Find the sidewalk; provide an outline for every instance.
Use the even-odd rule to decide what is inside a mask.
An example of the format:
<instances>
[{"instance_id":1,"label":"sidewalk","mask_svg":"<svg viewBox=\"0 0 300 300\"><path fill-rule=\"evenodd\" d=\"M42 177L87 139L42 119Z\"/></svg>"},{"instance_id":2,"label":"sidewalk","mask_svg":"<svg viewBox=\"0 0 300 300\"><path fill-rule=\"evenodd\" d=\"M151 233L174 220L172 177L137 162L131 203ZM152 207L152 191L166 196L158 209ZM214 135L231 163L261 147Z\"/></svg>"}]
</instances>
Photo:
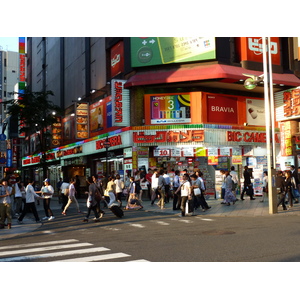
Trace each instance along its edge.
<instances>
[{"instance_id":1,"label":"sidewalk","mask_svg":"<svg viewBox=\"0 0 300 300\"><path fill-rule=\"evenodd\" d=\"M208 205L212 208L204 212L203 212L201 208L196 211L196 215L214 217L263 217L285 215L285 216L294 215L300 215L300 204L294 204L294 207L284 212L280 206L277 214L269 214L269 206L268 202L260 202L261 197L257 197L255 200L251 200L247 196L244 201L239 200L233 205L228 206L221 204L221 200L207 200ZM29 213L23 220L23 224L18 224L16 219L12 219L12 227L9 231L7 227L4 229L0 229L0 240L14 237L21 234L31 232L42 226L41 222L36 224L33 215ZM180 214L180 210L173 211L173 205L172 201L166 204L164 209L160 209L155 203L152 207L150 200L143 200L143 211L158 213L168 214L176 216ZM58 203L58 199L54 197L51 203L51 208L53 211L60 210L61 205ZM83 211L86 211L86 199L78 199L80 207ZM42 202L37 208L40 218L44 217L43 207ZM124 210L124 216L126 219L126 210ZM123 200L123 206L126 204Z\"/></svg>"}]
</instances>

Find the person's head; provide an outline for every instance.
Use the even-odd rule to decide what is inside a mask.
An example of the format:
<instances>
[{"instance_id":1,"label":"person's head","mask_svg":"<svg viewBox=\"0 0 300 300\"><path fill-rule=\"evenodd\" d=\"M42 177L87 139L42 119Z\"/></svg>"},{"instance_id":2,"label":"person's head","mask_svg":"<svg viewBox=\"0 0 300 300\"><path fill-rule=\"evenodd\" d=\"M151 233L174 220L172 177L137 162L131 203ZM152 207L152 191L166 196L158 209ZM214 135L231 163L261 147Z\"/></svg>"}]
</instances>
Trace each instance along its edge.
<instances>
[{"instance_id":1,"label":"person's head","mask_svg":"<svg viewBox=\"0 0 300 300\"><path fill-rule=\"evenodd\" d=\"M267 173L269 172L265 171L263 172L264 176L267 176L269 174Z\"/></svg>"},{"instance_id":2,"label":"person's head","mask_svg":"<svg viewBox=\"0 0 300 300\"><path fill-rule=\"evenodd\" d=\"M183 176L183 180L189 180L190 178L189 174L187 173L186 172Z\"/></svg>"},{"instance_id":3,"label":"person's head","mask_svg":"<svg viewBox=\"0 0 300 300\"><path fill-rule=\"evenodd\" d=\"M178 171L177 169L175 172L175 175L179 175L180 173L179 169Z\"/></svg>"},{"instance_id":4,"label":"person's head","mask_svg":"<svg viewBox=\"0 0 300 300\"><path fill-rule=\"evenodd\" d=\"M225 171L225 173L224 173L226 177L229 175L229 171Z\"/></svg>"},{"instance_id":5,"label":"person's head","mask_svg":"<svg viewBox=\"0 0 300 300\"><path fill-rule=\"evenodd\" d=\"M93 178L90 176L88 177L87 177L86 181L90 184L94 183L93 182ZM74 183L76 180L75 178Z\"/></svg>"},{"instance_id":6,"label":"person's head","mask_svg":"<svg viewBox=\"0 0 300 300\"><path fill-rule=\"evenodd\" d=\"M288 178L292 176L292 174L290 170L286 170L285 173L285 177Z\"/></svg>"},{"instance_id":7,"label":"person's head","mask_svg":"<svg viewBox=\"0 0 300 300\"><path fill-rule=\"evenodd\" d=\"M192 180L194 180L195 181L198 177L195 173L190 176Z\"/></svg>"},{"instance_id":8,"label":"person's head","mask_svg":"<svg viewBox=\"0 0 300 300\"><path fill-rule=\"evenodd\" d=\"M277 172L277 176L283 176L283 172L280 170Z\"/></svg>"},{"instance_id":9,"label":"person's head","mask_svg":"<svg viewBox=\"0 0 300 300\"><path fill-rule=\"evenodd\" d=\"M47 177L44 181L44 183L46 186L50 185L50 181Z\"/></svg>"},{"instance_id":10,"label":"person's head","mask_svg":"<svg viewBox=\"0 0 300 300\"><path fill-rule=\"evenodd\" d=\"M233 166L231 166L231 171L234 171L235 169L235 167Z\"/></svg>"},{"instance_id":11,"label":"person's head","mask_svg":"<svg viewBox=\"0 0 300 300\"><path fill-rule=\"evenodd\" d=\"M293 165L291 165L291 170L295 170L295 166Z\"/></svg>"},{"instance_id":12,"label":"person's head","mask_svg":"<svg viewBox=\"0 0 300 300\"><path fill-rule=\"evenodd\" d=\"M116 179L120 179L121 178L119 174L117 174L116 177Z\"/></svg>"},{"instance_id":13,"label":"person's head","mask_svg":"<svg viewBox=\"0 0 300 300\"><path fill-rule=\"evenodd\" d=\"M108 179L108 181L114 181L115 179L115 177L114 176L110 176Z\"/></svg>"},{"instance_id":14,"label":"person's head","mask_svg":"<svg viewBox=\"0 0 300 300\"><path fill-rule=\"evenodd\" d=\"M130 178L131 183L132 182L134 181L134 177L132 175Z\"/></svg>"},{"instance_id":15,"label":"person's head","mask_svg":"<svg viewBox=\"0 0 300 300\"><path fill-rule=\"evenodd\" d=\"M2 184L3 186L7 186L8 184L8 182L6 178L2 179Z\"/></svg>"},{"instance_id":16,"label":"person's head","mask_svg":"<svg viewBox=\"0 0 300 300\"><path fill-rule=\"evenodd\" d=\"M244 166L244 170L247 171L248 170L248 166Z\"/></svg>"}]
</instances>

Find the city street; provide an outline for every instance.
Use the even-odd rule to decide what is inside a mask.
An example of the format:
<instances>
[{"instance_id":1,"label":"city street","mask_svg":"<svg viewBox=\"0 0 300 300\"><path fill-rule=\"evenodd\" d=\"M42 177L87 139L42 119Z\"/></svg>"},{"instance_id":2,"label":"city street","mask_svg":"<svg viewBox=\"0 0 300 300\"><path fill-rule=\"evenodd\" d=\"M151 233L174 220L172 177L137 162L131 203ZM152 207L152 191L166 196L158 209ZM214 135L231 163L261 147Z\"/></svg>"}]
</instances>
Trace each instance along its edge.
<instances>
[{"instance_id":1,"label":"city street","mask_svg":"<svg viewBox=\"0 0 300 300\"><path fill-rule=\"evenodd\" d=\"M55 210L56 220L46 222L34 231L6 239L1 240L0 252L0 261L98 261L121 262L126 261L171 262L292 262L300 261L300 244L299 240L300 228L300 215L272 215L261 217L218 217L211 215L188 216L181 218L176 214L170 214L147 211L126 211L123 219L118 219L108 209L99 223L94 223L92 214L89 223L82 223L83 214L76 214L74 207L67 216L60 215L60 210Z\"/></svg>"}]
</instances>

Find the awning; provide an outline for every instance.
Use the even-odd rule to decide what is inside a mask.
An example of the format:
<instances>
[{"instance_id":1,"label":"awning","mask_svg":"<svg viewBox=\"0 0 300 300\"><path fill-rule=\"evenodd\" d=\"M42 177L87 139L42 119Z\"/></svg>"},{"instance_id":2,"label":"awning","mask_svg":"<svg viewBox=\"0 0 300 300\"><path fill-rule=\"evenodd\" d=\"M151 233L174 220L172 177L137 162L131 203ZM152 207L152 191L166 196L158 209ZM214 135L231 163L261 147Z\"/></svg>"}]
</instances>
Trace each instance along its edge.
<instances>
[{"instance_id":1,"label":"awning","mask_svg":"<svg viewBox=\"0 0 300 300\"><path fill-rule=\"evenodd\" d=\"M160 70L138 73L133 76L126 82L125 87L126 88L137 86L173 83L190 81L213 80L218 79L224 82L236 82L247 79L249 77L244 76L243 73L257 76L262 75L262 72L245 69L241 67L217 64L194 66L191 67L185 66L178 69L164 70ZM293 74L283 74L273 73L273 83L278 84L283 84L287 86L300 86L300 79Z\"/></svg>"}]
</instances>

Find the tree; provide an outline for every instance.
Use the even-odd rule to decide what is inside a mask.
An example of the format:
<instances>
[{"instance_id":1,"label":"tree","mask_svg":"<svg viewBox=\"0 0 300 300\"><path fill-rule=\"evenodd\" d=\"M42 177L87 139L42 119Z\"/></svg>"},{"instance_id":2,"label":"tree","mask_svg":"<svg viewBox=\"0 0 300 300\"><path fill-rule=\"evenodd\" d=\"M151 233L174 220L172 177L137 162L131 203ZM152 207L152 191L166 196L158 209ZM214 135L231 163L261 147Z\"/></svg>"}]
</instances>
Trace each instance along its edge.
<instances>
[{"instance_id":1,"label":"tree","mask_svg":"<svg viewBox=\"0 0 300 300\"><path fill-rule=\"evenodd\" d=\"M61 115L62 113L62 109L49 100L50 96L54 96L53 91L39 92L32 92L26 89L22 93L18 93L18 99L6 101L7 105L7 111L9 115L14 116L18 116L19 123L23 125L19 127L19 133L25 133L25 136L29 136L34 133L37 133L39 140L40 147L38 149L41 153L41 165L43 169L43 175L46 176L47 174L46 157L46 152L49 146L47 145L51 136L51 134L48 129L55 123L57 119L53 112L57 113Z\"/></svg>"}]
</instances>

